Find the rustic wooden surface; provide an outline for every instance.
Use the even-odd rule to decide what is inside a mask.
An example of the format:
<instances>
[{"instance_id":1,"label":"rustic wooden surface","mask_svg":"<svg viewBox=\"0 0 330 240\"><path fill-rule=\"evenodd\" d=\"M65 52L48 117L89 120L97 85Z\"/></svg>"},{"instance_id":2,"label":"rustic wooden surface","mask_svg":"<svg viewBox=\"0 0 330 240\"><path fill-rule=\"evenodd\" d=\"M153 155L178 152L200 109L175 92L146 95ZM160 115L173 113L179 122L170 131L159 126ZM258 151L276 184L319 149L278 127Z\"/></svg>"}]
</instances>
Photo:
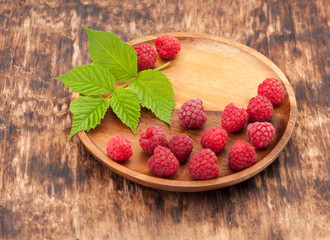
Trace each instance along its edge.
<instances>
[{"instance_id":1,"label":"rustic wooden surface","mask_svg":"<svg viewBox=\"0 0 330 240\"><path fill-rule=\"evenodd\" d=\"M0 239L326 239L330 238L329 217L329 111L329 2L325 0L295 0L187 1L132 1L128 0L112 1L73 0L69 1L36 1L0 0L0 225ZM82 145L77 136L67 142L71 120L68 108L72 92L54 78L81 64L89 63L87 37L83 30L82 24L94 29L113 31L126 41L152 34L177 31L194 32L217 35L237 41L258 50L277 64L289 79L296 94L298 113L296 128L289 143L277 160L264 171L246 182L224 189L198 193L179 193L156 190L138 185L119 176L101 165Z\"/></svg>"}]
</instances>

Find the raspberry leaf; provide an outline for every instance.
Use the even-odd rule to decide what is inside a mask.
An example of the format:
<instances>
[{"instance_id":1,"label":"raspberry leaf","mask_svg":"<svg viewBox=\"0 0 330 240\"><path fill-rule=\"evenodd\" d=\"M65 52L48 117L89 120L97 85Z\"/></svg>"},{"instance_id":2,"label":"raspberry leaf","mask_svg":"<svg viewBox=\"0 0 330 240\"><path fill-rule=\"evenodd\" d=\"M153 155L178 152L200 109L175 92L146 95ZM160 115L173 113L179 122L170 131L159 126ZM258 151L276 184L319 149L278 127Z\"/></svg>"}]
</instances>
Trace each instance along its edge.
<instances>
[{"instance_id":1,"label":"raspberry leaf","mask_svg":"<svg viewBox=\"0 0 330 240\"><path fill-rule=\"evenodd\" d=\"M112 96L110 101L110 105L112 109L120 120L126 125L131 128L134 134L136 133L136 129L138 125L140 116L140 105L138 97L130 90L122 88L114 92Z\"/></svg>"},{"instance_id":2,"label":"raspberry leaf","mask_svg":"<svg viewBox=\"0 0 330 240\"><path fill-rule=\"evenodd\" d=\"M116 84L114 76L105 68L101 66L88 64L83 66L78 66L73 69L65 74L55 79L62 81L66 86L74 91L78 92L85 95L97 95L109 93L114 91Z\"/></svg>"},{"instance_id":3,"label":"raspberry leaf","mask_svg":"<svg viewBox=\"0 0 330 240\"><path fill-rule=\"evenodd\" d=\"M166 76L159 71L171 64L169 62L154 70L149 70L141 71L137 76L137 54L133 47L121 41L120 38L113 33L107 32L94 31L84 27L89 39L89 48L91 57L94 63L93 65L89 64L77 67L56 79L63 82L69 88L84 95L71 102L70 109L73 115L73 121L69 139L75 134L83 130L87 131L97 126L101 121L110 105L114 112L122 122L132 129L135 134L139 122L140 114L140 104L149 109L161 120L170 124L172 112L175 103L174 98L174 92L171 83ZM127 82L116 90L116 81ZM111 93L107 99L96 95L101 95ZM130 89L125 89L128 85Z\"/></svg>"},{"instance_id":4,"label":"raspberry leaf","mask_svg":"<svg viewBox=\"0 0 330 240\"><path fill-rule=\"evenodd\" d=\"M93 128L100 123L101 119L105 117L104 116L109 106L109 102L105 99L99 96L80 96L72 102L70 106L70 110L73 115L73 121L71 130L69 140L74 134L84 130L89 130Z\"/></svg>"},{"instance_id":5,"label":"raspberry leaf","mask_svg":"<svg viewBox=\"0 0 330 240\"><path fill-rule=\"evenodd\" d=\"M175 102L174 97L174 93L172 85L167 76L160 72L155 70L146 70L140 72L137 77L130 82L129 86L133 91L137 93L143 107L150 109L159 119L171 125L171 118L172 112Z\"/></svg>"},{"instance_id":6,"label":"raspberry leaf","mask_svg":"<svg viewBox=\"0 0 330 240\"><path fill-rule=\"evenodd\" d=\"M89 38L89 44L90 54L92 59L94 63L105 67L109 69L116 79L118 81L124 82L136 76L137 70L137 55L135 50L129 45L121 41L120 38L113 33L108 32L94 31L84 27L87 34Z\"/></svg>"}]
</instances>

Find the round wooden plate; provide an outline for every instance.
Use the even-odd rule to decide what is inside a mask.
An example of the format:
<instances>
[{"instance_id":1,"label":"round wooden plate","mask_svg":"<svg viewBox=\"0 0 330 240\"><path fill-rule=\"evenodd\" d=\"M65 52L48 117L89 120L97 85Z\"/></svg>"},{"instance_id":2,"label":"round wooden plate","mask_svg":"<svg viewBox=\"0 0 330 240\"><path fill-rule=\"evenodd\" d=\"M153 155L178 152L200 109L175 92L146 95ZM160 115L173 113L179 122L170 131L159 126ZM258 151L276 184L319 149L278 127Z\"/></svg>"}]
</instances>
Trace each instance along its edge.
<instances>
[{"instance_id":1,"label":"round wooden plate","mask_svg":"<svg viewBox=\"0 0 330 240\"><path fill-rule=\"evenodd\" d=\"M171 60L171 66L161 71L168 76L174 87L176 104L172 116L172 125L170 126L157 119L149 110L143 109L136 136L128 127L124 126L110 109L99 126L89 132L80 132L78 136L89 151L103 164L118 174L134 182L153 188L171 191L197 192L227 187L241 182L254 176L271 164L287 144L294 128L297 111L295 95L289 82L280 69L271 61L260 53L240 43L214 36L191 33L170 33L181 41L181 50L177 56ZM147 159L151 156L141 150L139 143L140 136L149 126L157 125L165 131L169 141L174 135L185 133L193 139L194 147L192 155L202 148L200 144L200 136L204 130L213 127L220 126L221 114L226 105L232 102L239 107L247 107L249 99L257 95L257 87L264 79L273 77L281 80L286 91L286 95L282 104L275 108L271 122L276 130L276 134L270 145L265 149L256 151L258 156L256 164L240 172L234 172L230 169L227 158L229 148L236 140L241 139L247 141L246 128L236 133L229 133L228 143L223 151L217 155L220 174L218 178L210 180L197 180L193 179L187 169L189 160L185 164L181 164L177 173L169 178L160 178L151 173L147 165ZM202 129L186 129L178 123L177 114L178 110L184 102L194 98L201 98L208 118ZM126 137L132 142L133 156L124 163L117 163L108 158L106 154L106 145L109 139L118 135L122 135ZM145 42L154 46L155 39L161 35L153 35L128 42L133 45ZM165 61L158 57L155 68L165 63ZM75 92L73 98L78 96Z\"/></svg>"}]
</instances>

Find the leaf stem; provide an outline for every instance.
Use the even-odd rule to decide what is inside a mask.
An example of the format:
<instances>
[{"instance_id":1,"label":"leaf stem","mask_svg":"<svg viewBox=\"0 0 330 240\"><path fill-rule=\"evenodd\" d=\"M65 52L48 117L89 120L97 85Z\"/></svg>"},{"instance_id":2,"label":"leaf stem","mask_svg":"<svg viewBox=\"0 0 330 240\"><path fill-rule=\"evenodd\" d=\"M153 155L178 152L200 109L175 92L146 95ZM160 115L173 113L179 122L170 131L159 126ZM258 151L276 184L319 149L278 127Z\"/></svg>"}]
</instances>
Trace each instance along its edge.
<instances>
[{"instance_id":1,"label":"leaf stem","mask_svg":"<svg viewBox=\"0 0 330 240\"><path fill-rule=\"evenodd\" d=\"M113 96L111 95L114 93L112 93L105 99L108 100Z\"/></svg>"},{"instance_id":2,"label":"leaf stem","mask_svg":"<svg viewBox=\"0 0 330 240\"><path fill-rule=\"evenodd\" d=\"M170 62L168 62L155 69L154 70L158 71L162 70L167 67L172 63ZM119 89L126 88L128 86L132 79L131 80L124 84L115 91L118 91ZM106 99L109 100L112 96L112 92Z\"/></svg>"},{"instance_id":3,"label":"leaf stem","mask_svg":"<svg viewBox=\"0 0 330 240\"><path fill-rule=\"evenodd\" d=\"M116 90L114 92L118 91L119 89L126 88L128 85L130 81L126 83L120 87ZM111 96L112 98L113 93L112 93L105 99L110 100Z\"/></svg>"},{"instance_id":4,"label":"leaf stem","mask_svg":"<svg viewBox=\"0 0 330 240\"><path fill-rule=\"evenodd\" d=\"M126 83L117 89L118 90L122 88L123 88L127 87L130 81Z\"/></svg>"},{"instance_id":5,"label":"leaf stem","mask_svg":"<svg viewBox=\"0 0 330 240\"><path fill-rule=\"evenodd\" d=\"M168 62L163 65L153 70L161 71L159 70L162 70L167 67L172 63L170 62Z\"/></svg>"}]
</instances>

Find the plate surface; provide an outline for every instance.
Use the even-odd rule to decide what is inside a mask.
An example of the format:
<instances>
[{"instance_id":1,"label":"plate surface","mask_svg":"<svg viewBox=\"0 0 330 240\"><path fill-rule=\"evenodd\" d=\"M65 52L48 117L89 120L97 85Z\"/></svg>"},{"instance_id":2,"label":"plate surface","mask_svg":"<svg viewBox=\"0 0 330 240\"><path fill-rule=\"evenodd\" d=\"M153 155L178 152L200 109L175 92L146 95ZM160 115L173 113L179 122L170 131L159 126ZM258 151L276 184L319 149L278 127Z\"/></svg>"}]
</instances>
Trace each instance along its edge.
<instances>
[{"instance_id":1,"label":"plate surface","mask_svg":"<svg viewBox=\"0 0 330 240\"><path fill-rule=\"evenodd\" d=\"M172 116L172 125L170 126L157 119L149 110L143 109L136 136L128 127L124 126L110 109L99 126L88 132L79 132L78 136L89 151L103 164L118 174L134 182L150 187L163 190L192 192L212 190L233 185L248 179L257 174L273 162L288 142L294 128L297 111L295 95L289 82L280 69L271 61L260 53L240 43L214 36L191 33L170 33L181 41L181 50L177 56L171 60L171 66L161 71L168 76L174 87L176 104ZM227 158L229 148L238 139L247 141L246 128L236 133L228 133L228 142L224 150L218 155L220 172L219 178L208 180L194 180L188 172L188 163L182 164L176 174L169 178L160 178L149 171L147 164L148 154L143 152L139 144L140 135L150 126L156 125L164 129L169 141L174 135L185 133L193 139L194 147L192 155L202 148L200 144L200 136L204 130L216 126L220 127L221 114L226 105L232 102L239 107L247 107L249 99L257 95L257 87L265 79L272 77L281 80L286 91L286 95L282 104L275 108L271 122L276 130L276 134L270 145L265 149L256 151L258 156L256 164L240 172L234 172L230 169ZM177 118L178 110L184 102L194 98L201 98L208 118L203 128L197 130L187 129L180 125ZM126 163L117 163L108 158L106 154L106 145L109 139L118 135L126 136L132 143L133 155ZM153 35L128 42L133 45L145 42L154 46L155 39L161 35ZM155 68L166 62L158 57ZM74 93L73 100L77 97L78 93Z\"/></svg>"}]
</instances>

